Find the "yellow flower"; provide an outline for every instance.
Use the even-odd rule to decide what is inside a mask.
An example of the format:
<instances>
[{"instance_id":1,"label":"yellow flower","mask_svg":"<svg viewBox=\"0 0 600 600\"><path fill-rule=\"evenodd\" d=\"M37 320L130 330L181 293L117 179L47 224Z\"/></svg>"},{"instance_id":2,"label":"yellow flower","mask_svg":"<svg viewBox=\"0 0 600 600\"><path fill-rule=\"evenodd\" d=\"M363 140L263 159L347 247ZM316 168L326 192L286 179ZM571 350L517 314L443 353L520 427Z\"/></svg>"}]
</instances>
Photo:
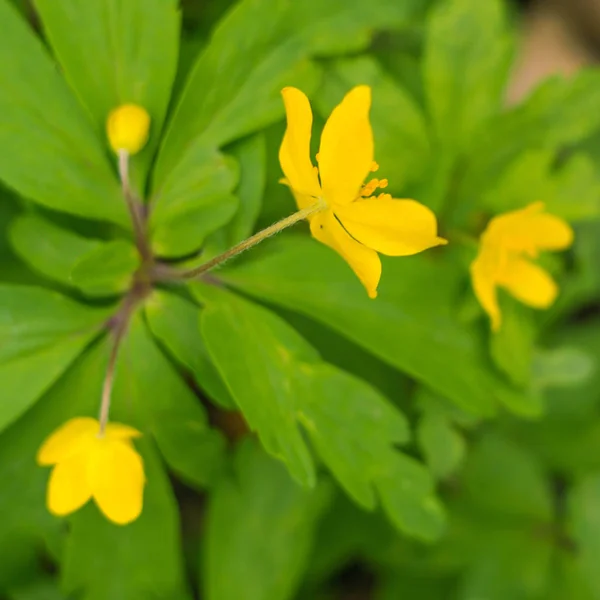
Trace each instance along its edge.
<instances>
[{"instance_id":1,"label":"yellow flower","mask_svg":"<svg viewBox=\"0 0 600 600\"><path fill-rule=\"evenodd\" d=\"M112 149L117 153L122 150L127 152L132 155L140 151L147 142L150 124L150 117L147 111L143 107L133 104L124 104L111 111L108 116L106 126L108 138Z\"/></svg>"},{"instance_id":2,"label":"yellow flower","mask_svg":"<svg viewBox=\"0 0 600 600\"><path fill-rule=\"evenodd\" d=\"M312 114L308 99L299 89L288 87L282 90L287 117L287 129L280 148L279 159L286 178L283 182L290 186L300 209L307 208L317 202L324 202L327 208L309 217L311 233L318 240L334 249L348 262L367 290L370 297L375 299L381 272L381 263L377 252L393 256L408 256L447 242L438 236L436 219L431 210L416 201L392 199L391 195L382 193L377 197L371 196L376 189L387 187L387 180L375 180L363 185L368 174L378 169L373 157L374 150L372 130L369 119L371 92L370 87L362 85L353 88L333 111L322 132L320 147L317 157L318 168L313 166L310 157Z\"/></svg>"},{"instance_id":3,"label":"yellow flower","mask_svg":"<svg viewBox=\"0 0 600 600\"><path fill-rule=\"evenodd\" d=\"M72 418L49 436L38 452L37 461L39 465L54 465L49 481L47 493L47 506L54 515L63 516L76 511L92 498L108 519L118 524L126 524L134 520L141 514L145 479L142 459L133 446L131 439L142 435L137 430L125 425L114 423L107 424L104 436L99 437L99 421L88 417Z\"/></svg>"},{"instance_id":4,"label":"yellow flower","mask_svg":"<svg viewBox=\"0 0 600 600\"><path fill-rule=\"evenodd\" d=\"M502 287L518 300L532 307L541 309L548 308L555 300L558 293L558 286L546 271L528 259L537 257L539 252L545 250L562 250L571 246L574 236L571 228L563 219L544 212L544 203L536 202L522 209L506 213L492 219L481 237L480 247L478 255L471 265L471 274L474 291L480 303L491 319L492 331L498 331L501 324L501 315L498 303L496 288Z\"/></svg>"}]
</instances>

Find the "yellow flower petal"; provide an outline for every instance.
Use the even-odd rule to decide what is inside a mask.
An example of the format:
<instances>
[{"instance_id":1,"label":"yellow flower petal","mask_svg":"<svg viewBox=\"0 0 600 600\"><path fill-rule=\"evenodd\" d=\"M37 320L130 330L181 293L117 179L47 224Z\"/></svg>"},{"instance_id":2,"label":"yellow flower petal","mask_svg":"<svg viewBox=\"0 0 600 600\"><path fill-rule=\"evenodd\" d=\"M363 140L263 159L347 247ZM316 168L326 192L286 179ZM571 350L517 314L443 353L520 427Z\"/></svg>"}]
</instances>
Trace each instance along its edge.
<instances>
[{"instance_id":1,"label":"yellow flower petal","mask_svg":"<svg viewBox=\"0 0 600 600\"><path fill-rule=\"evenodd\" d=\"M294 87L285 87L282 92L287 118L287 128L279 152L279 158L282 169L292 189L301 194L310 196L319 197L321 193L317 173L310 159L310 146L312 122L312 113L309 101L304 93Z\"/></svg>"},{"instance_id":2,"label":"yellow flower petal","mask_svg":"<svg viewBox=\"0 0 600 600\"><path fill-rule=\"evenodd\" d=\"M39 450L37 456L37 462L41 465L51 465L66 459L82 450L82 446L88 443L97 433L99 429L99 424L97 420L90 417L78 417L70 420L57 429L48 437Z\"/></svg>"},{"instance_id":3,"label":"yellow flower petal","mask_svg":"<svg viewBox=\"0 0 600 600\"><path fill-rule=\"evenodd\" d=\"M369 111L371 103L371 92L370 87L363 85L353 88L333 111L323 130L319 153L319 169L324 198L331 204L348 204L359 196L361 187L373 164L373 136L369 118Z\"/></svg>"},{"instance_id":4,"label":"yellow flower petal","mask_svg":"<svg viewBox=\"0 0 600 600\"><path fill-rule=\"evenodd\" d=\"M317 240L327 245L336 251L346 260L365 287L370 298L375 298L377 294L377 288L381 274L381 262L376 252L366 247L355 240L344 230L335 217L331 210L315 214L310 223L311 233Z\"/></svg>"},{"instance_id":5,"label":"yellow flower petal","mask_svg":"<svg viewBox=\"0 0 600 600\"><path fill-rule=\"evenodd\" d=\"M558 294L558 286L544 269L522 258L514 258L509 261L498 280L498 284L506 288L515 298L532 307L541 309L549 307L555 300Z\"/></svg>"},{"instance_id":6,"label":"yellow flower petal","mask_svg":"<svg viewBox=\"0 0 600 600\"><path fill-rule=\"evenodd\" d=\"M106 427L106 437L113 439L125 440L133 438L141 437L142 433L134 428L130 426L118 423L109 422Z\"/></svg>"},{"instance_id":7,"label":"yellow flower petal","mask_svg":"<svg viewBox=\"0 0 600 600\"><path fill-rule=\"evenodd\" d=\"M143 107L133 104L126 104L118 107L109 113L106 124L107 134L111 148L117 153L121 150L124 150L131 154L135 154L140 151L147 142L150 125L150 117L147 111Z\"/></svg>"},{"instance_id":8,"label":"yellow flower petal","mask_svg":"<svg viewBox=\"0 0 600 600\"><path fill-rule=\"evenodd\" d=\"M490 318L491 322L491 327L494 332L499 331L501 324L501 314L498 302L495 278L495 270L490 268L489 259L482 251L472 264L470 270L473 289L478 300L481 305Z\"/></svg>"},{"instance_id":9,"label":"yellow flower petal","mask_svg":"<svg viewBox=\"0 0 600 600\"><path fill-rule=\"evenodd\" d=\"M390 256L409 256L423 251L429 248L448 243L444 239L437 236L437 222L434 213L427 207L413 200L401 200L384 197L359 200L343 207L335 207L335 213L346 230L357 240L369 248Z\"/></svg>"},{"instance_id":10,"label":"yellow flower petal","mask_svg":"<svg viewBox=\"0 0 600 600\"><path fill-rule=\"evenodd\" d=\"M143 490L145 479L142 458L129 443L108 438L104 438L98 441L90 458L89 473L89 479L93 497L98 506L108 519L118 524L124 525L133 521L141 514L143 502Z\"/></svg>"},{"instance_id":11,"label":"yellow flower petal","mask_svg":"<svg viewBox=\"0 0 600 600\"><path fill-rule=\"evenodd\" d=\"M574 238L573 230L567 222L557 216L544 212L544 203L536 202L522 209L507 213L493 219L488 226L491 236L495 240L516 251L523 251L534 256L540 250L562 250L569 247L572 243Z\"/></svg>"},{"instance_id":12,"label":"yellow flower petal","mask_svg":"<svg viewBox=\"0 0 600 600\"><path fill-rule=\"evenodd\" d=\"M91 497L91 491L88 481L87 472L88 456L87 452L81 452L56 465L53 469L50 476L47 493L47 503L49 511L58 516L63 516L71 513L83 506Z\"/></svg>"}]
</instances>

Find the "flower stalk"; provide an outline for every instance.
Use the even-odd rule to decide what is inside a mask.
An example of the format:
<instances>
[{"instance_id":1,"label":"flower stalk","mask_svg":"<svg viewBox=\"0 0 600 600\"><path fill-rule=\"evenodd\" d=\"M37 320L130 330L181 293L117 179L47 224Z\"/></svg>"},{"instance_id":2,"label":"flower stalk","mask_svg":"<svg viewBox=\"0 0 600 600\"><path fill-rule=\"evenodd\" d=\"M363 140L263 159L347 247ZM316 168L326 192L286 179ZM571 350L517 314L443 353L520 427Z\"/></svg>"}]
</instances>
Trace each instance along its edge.
<instances>
[{"instance_id":1,"label":"flower stalk","mask_svg":"<svg viewBox=\"0 0 600 600\"><path fill-rule=\"evenodd\" d=\"M253 247L270 237L295 224L310 217L326 208L326 204L322 199L318 199L315 203L271 225L197 267L182 271L178 271L172 270L168 272L160 271L163 278L170 279L193 279L221 265L232 258Z\"/></svg>"}]
</instances>

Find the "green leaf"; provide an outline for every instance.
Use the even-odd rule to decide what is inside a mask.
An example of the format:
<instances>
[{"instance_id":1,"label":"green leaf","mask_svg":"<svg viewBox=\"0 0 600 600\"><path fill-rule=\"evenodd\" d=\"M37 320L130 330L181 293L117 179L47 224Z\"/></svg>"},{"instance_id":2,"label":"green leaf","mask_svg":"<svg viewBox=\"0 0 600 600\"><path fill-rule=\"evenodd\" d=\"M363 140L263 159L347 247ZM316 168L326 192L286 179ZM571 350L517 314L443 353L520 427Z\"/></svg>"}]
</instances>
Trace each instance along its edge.
<instances>
[{"instance_id":1,"label":"green leaf","mask_svg":"<svg viewBox=\"0 0 600 600\"><path fill-rule=\"evenodd\" d=\"M319 110L324 118L328 117L332 109L353 86L366 83L372 87L373 101L371 116L375 142L375 157L380 166L376 176L382 178L390 176L390 191L400 191L409 183L418 182L423 175L428 163L431 151L428 131L423 113L418 105L405 90L383 71L376 61L368 57L362 57L335 61L324 79L324 85L317 98Z\"/></svg>"},{"instance_id":2,"label":"green leaf","mask_svg":"<svg viewBox=\"0 0 600 600\"><path fill-rule=\"evenodd\" d=\"M135 442L136 447L142 454L147 481L144 490L144 505L141 517L126 526L118 526L106 519L94 505L89 504L69 518L70 529L66 544L62 570L63 586L68 593L82 592L84 600L142 600L148 598L190 598L186 588L180 544L180 526L176 500L171 489L168 478L155 452L150 444L141 439Z\"/></svg>"},{"instance_id":3,"label":"green leaf","mask_svg":"<svg viewBox=\"0 0 600 600\"><path fill-rule=\"evenodd\" d=\"M497 213L522 208L536 199L542 200L549 212L570 221L593 219L600 215L600 181L597 175L594 164L589 157L581 153L573 155L555 172L552 168L556 158L556 151L546 149L530 151L518 156L489 188L483 196L482 204Z\"/></svg>"},{"instance_id":4,"label":"green leaf","mask_svg":"<svg viewBox=\"0 0 600 600\"><path fill-rule=\"evenodd\" d=\"M532 364L536 334L531 312L512 298L504 297L501 303L502 317L502 325L499 331L490 335L490 352L495 363L511 380L515 385L524 387L529 384L532 374Z\"/></svg>"},{"instance_id":5,"label":"green leaf","mask_svg":"<svg viewBox=\"0 0 600 600\"><path fill-rule=\"evenodd\" d=\"M161 256L170 257L185 256L201 247L206 236L227 223L233 216L238 206L238 200L231 193L238 179L238 170L235 161L211 149L205 149L196 155L197 162L193 166L193 178L170 178L153 198L153 205L150 219L151 239L154 252Z\"/></svg>"},{"instance_id":6,"label":"green leaf","mask_svg":"<svg viewBox=\"0 0 600 600\"><path fill-rule=\"evenodd\" d=\"M203 587L206 600L289 600L294 596L311 550L319 516L327 503L330 489L321 485L312 491L306 491L291 479L283 467L265 454L255 442L248 440L239 446L235 458L235 472L221 481L210 498L203 557Z\"/></svg>"},{"instance_id":7,"label":"green leaf","mask_svg":"<svg viewBox=\"0 0 600 600\"><path fill-rule=\"evenodd\" d=\"M179 40L179 10L177 0L101 0L90 2L83 0L35 0L35 6L40 16L45 33L71 87L92 118L99 136L104 139L106 119L110 111L123 103L135 103L144 107L151 115L151 136L144 150L132 160L134 174L139 164L139 177L142 183L159 141L176 71Z\"/></svg>"},{"instance_id":8,"label":"green leaf","mask_svg":"<svg viewBox=\"0 0 600 600\"><path fill-rule=\"evenodd\" d=\"M552 500L544 472L534 456L518 445L497 435L489 434L475 446L468 458L463 475L465 488L469 497L478 507L498 514L531 519L535 521L546 521L552 517Z\"/></svg>"},{"instance_id":9,"label":"green leaf","mask_svg":"<svg viewBox=\"0 0 600 600\"><path fill-rule=\"evenodd\" d=\"M10 591L8 597L9 600L68 600L59 588L57 582L49 577L45 577L18 588Z\"/></svg>"},{"instance_id":10,"label":"green leaf","mask_svg":"<svg viewBox=\"0 0 600 600\"><path fill-rule=\"evenodd\" d=\"M313 241L295 236L287 236L270 243L260 258L220 272L218 277L257 297L297 311L326 324L390 364L423 382L467 411L480 415L492 414L498 401L517 413L536 414L540 409L539 402L512 388L493 370L479 334L458 321L453 307L461 288L464 275L457 267L450 250L438 256L422 255L403 259L385 260L380 293L375 301L368 298L359 282L342 259L329 249Z\"/></svg>"},{"instance_id":11,"label":"green leaf","mask_svg":"<svg viewBox=\"0 0 600 600\"><path fill-rule=\"evenodd\" d=\"M533 357L532 374L533 384L539 388L558 387L565 387L569 388L583 384L590 380L592 375L599 368L598 361L594 359L594 355L588 353L584 350L577 347L562 346L558 348L543 350L537 350ZM577 394L578 399L581 404L581 395Z\"/></svg>"},{"instance_id":12,"label":"green leaf","mask_svg":"<svg viewBox=\"0 0 600 600\"><path fill-rule=\"evenodd\" d=\"M0 348L0 376L3 388L0 406L0 430L4 429L29 408L60 376L98 333L107 311L90 309L77 304L55 293L38 288L15 286L0 286L0 338L3 342Z\"/></svg>"},{"instance_id":13,"label":"green leaf","mask_svg":"<svg viewBox=\"0 0 600 600\"><path fill-rule=\"evenodd\" d=\"M466 570L456 596L457 600L471 600L477 598L483 598L491 600L528 600L546 597L548 581L552 572L552 562L554 550L552 544L541 536L536 536L525 528L511 529L505 527L503 530L482 532L486 537L480 551Z\"/></svg>"},{"instance_id":14,"label":"green leaf","mask_svg":"<svg viewBox=\"0 0 600 600\"><path fill-rule=\"evenodd\" d=\"M266 451L285 462L293 476L304 485L313 485L314 477L311 457L298 428L302 424L321 458L351 497L367 509L376 507L376 491L391 520L400 530L423 539L434 539L440 535L443 525L443 512L433 492L433 481L422 465L395 450L395 445L408 441L408 429L404 416L368 384L320 360L315 351L281 319L268 311L218 289L205 287L199 291L207 304L201 319L202 329L210 354L251 428L257 431ZM232 360L232 349L244 357L244 361Z\"/></svg>"},{"instance_id":15,"label":"green leaf","mask_svg":"<svg viewBox=\"0 0 600 600\"><path fill-rule=\"evenodd\" d=\"M309 363L318 361L318 354L299 336L275 315L264 309L230 295L213 293L211 289L211 296L217 301L210 302L201 313L201 332L214 363L251 428L257 432L265 449L272 455L285 461L295 479L306 486L314 486L316 481L313 461L299 430L297 422L298 398L294 387L299 363ZM236 360L235 356L243 356L244 360Z\"/></svg>"},{"instance_id":16,"label":"green leaf","mask_svg":"<svg viewBox=\"0 0 600 600\"><path fill-rule=\"evenodd\" d=\"M266 181L266 136L261 132L237 142L228 151L238 162L240 169L240 179L236 194L239 199L239 207L231 220L222 230L218 231L210 238L204 251L208 255L215 255L235 245L251 235L256 221L260 212Z\"/></svg>"},{"instance_id":17,"label":"green leaf","mask_svg":"<svg viewBox=\"0 0 600 600\"><path fill-rule=\"evenodd\" d=\"M0 361L6 361L50 345L58 340L86 334L97 331L102 322L110 316L110 309L100 309L83 306L58 293L41 288L27 286L0 284L0 349Z\"/></svg>"},{"instance_id":18,"label":"green leaf","mask_svg":"<svg viewBox=\"0 0 600 600\"><path fill-rule=\"evenodd\" d=\"M103 344L96 344L82 354L41 400L0 436L0 472L3 482L0 491L0 512L3 517L0 521L0 553L3 557L0 578L3 582L24 567L33 568L39 561L40 548L57 539L60 547L63 522L50 514L46 507L45 496L49 470L38 466L35 459L37 451L47 436L68 419L77 416L96 415L107 355L106 348Z\"/></svg>"},{"instance_id":19,"label":"green leaf","mask_svg":"<svg viewBox=\"0 0 600 600\"><path fill-rule=\"evenodd\" d=\"M447 152L458 152L469 146L481 124L500 110L511 58L511 48L504 24L503 6L499 0L449 0L438 4L431 13L427 27L423 68L423 76L429 113L438 139Z\"/></svg>"},{"instance_id":20,"label":"green leaf","mask_svg":"<svg viewBox=\"0 0 600 600\"><path fill-rule=\"evenodd\" d=\"M6 0L0 0L0 21L5 25L5 33L0 40L0 88L4 91L0 98L0 112L3 116L0 128L0 178L22 195L50 208L89 218L109 221L129 227L129 219L115 172L86 115L72 95L40 42Z\"/></svg>"},{"instance_id":21,"label":"green leaf","mask_svg":"<svg viewBox=\"0 0 600 600\"><path fill-rule=\"evenodd\" d=\"M200 489L211 484L221 469L225 444L222 434L210 428L205 411L200 401L157 347L138 312L134 317L119 352L112 413L116 419L129 423L140 423L143 430L151 433L169 466L184 479Z\"/></svg>"},{"instance_id":22,"label":"green leaf","mask_svg":"<svg viewBox=\"0 0 600 600\"><path fill-rule=\"evenodd\" d=\"M200 311L199 307L180 297L157 289L145 303L145 312L149 327L154 336L162 343L174 358L190 371L199 387L218 405L228 410L237 410L236 405L223 381L212 362L204 341L201 336L198 327Z\"/></svg>"},{"instance_id":23,"label":"green leaf","mask_svg":"<svg viewBox=\"0 0 600 600\"><path fill-rule=\"evenodd\" d=\"M462 211L466 216L480 200L483 193L494 187L499 173L503 173L517 158L521 153L539 150L557 151L566 145L576 143L600 126L600 115L593 111L600 101L600 73L591 69L568 79L556 77L545 82L522 104L506 112L500 113L481 131L472 147L467 166L458 191L462 206Z\"/></svg>"},{"instance_id":24,"label":"green leaf","mask_svg":"<svg viewBox=\"0 0 600 600\"><path fill-rule=\"evenodd\" d=\"M439 479L444 479L453 474L462 462L466 452L466 444L463 436L458 429L454 427L447 415L441 410L430 407L422 414L417 427L417 438L431 472Z\"/></svg>"},{"instance_id":25,"label":"green leaf","mask_svg":"<svg viewBox=\"0 0 600 600\"><path fill-rule=\"evenodd\" d=\"M282 2L274 0L243 0L227 13L215 29L211 39L194 66L166 134L156 168L154 187L160 189L167 178L188 179L194 177L188 172L196 162L195 155L204 146L216 147L258 130L283 116L283 105L279 96L280 89L286 85L313 83L319 71L307 60L309 56L356 51L367 46L374 28L401 26L423 7L419 0L411 0L399 3L394 0L375 0L368 5L349 3L343 0L331 0L325 4L317 0L306 0L302 2ZM248 23L260 23L260 27L248 28ZM231 40L238 41L232 47Z\"/></svg>"},{"instance_id":26,"label":"green leaf","mask_svg":"<svg viewBox=\"0 0 600 600\"><path fill-rule=\"evenodd\" d=\"M568 499L569 523L569 529L577 546L577 553L580 571L584 576L595 598L600 597L600 575L597 568L597 558L600 551L600 474L596 471L589 474L579 479L571 491Z\"/></svg>"},{"instance_id":27,"label":"green leaf","mask_svg":"<svg viewBox=\"0 0 600 600\"><path fill-rule=\"evenodd\" d=\"M2 381L2 400L0 404L0 431L2 431L30 407L58 378L69 366L96 334L96 330L82 334L57 340L54 344L39 349L34 351L0 363L0 381Z\"/></svg>"},{"instance_id":28,"label":"green leaf","mask_svg":"<svg viewBox=\"0 0 600 600\"><path fill-rule=\"evenodd\" d=\"M86 294L92 296L111 296L130 289L132 276L140 264L140 256L136 248L132 243L125 240L114 240L98 245L76 262L70 274L71 282Z\"/></svg>"},{"instance_id":29,"label":"green leaf","mask_svg":"<svg viewBox=\"0 0 600 600\"><path fill-rule=\"evenodd\" d=\"M98 247L101 242L88 239L56 225L34 213L26 213L20 215L12 221L9 231L9 235L12 246L19 256L29 265L45 276L65 284L70 284L70 274L73 268L83 255Z\"/></svg>"}]
</instances>

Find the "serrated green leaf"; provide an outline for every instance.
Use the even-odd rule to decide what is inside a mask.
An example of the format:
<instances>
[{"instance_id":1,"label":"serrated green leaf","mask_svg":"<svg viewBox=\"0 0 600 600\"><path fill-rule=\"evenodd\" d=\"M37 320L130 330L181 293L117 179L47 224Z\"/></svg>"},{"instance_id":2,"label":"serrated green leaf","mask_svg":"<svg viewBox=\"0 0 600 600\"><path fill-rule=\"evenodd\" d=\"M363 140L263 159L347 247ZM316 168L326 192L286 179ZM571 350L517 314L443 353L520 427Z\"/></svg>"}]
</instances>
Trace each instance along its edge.
<instances>
[{"instance_id":1,"label":"serrated green leaf","mask_svg":"<svg viewBox=\"0 0 600 600\"><path fill-rule=\"evenodd\" d=\"M98 246L100 242L83 237L71 231L58 226L34 213L26 213L20 215L12 221L8 232L12 246L19 256L29 265L37 271L50 278L65 284L70 284L70 274L73 268L83 255L87 254Z\"/></svg>"},{"instance_id":2,"label":"serrated green leaf","mask_svg":"<svg viewBox=\"0 0 600 600\"><path fill-rule=\"evenodd\" d=\"M198 329L198 322L200 314L199 307L180 297L157 289L145 303L145 312L150 330L174 357L192 373L196 382L209 398L222 407L229 410L237 410L236 405L210 358L208 351Z\"/></svg>"},{"instance_id":3,"label":"serrated green leaf","mask_svg":"<svg viewBox=\"0 0 600 600\"><path fill-rule=\"evenodd\" d=\"M78 260L73 267L70 276L71 283L82 290L86 295L95 296L110 296L126 291L130 286L133 275L140 264L140 256L138 251L132 243L125 240L115 240L99 244Z\"/></svg>"},{"instance_id":4,"label":"serrated green leaf","mask_svg":"<svg viewBox=\"0 0 600 600\"><path fill-rule=\"evenodd\" d=\"M427 26L423 71L425 91L429 113L438 139L446 152L459 152L469 145L481 124L500 109L511 59L511 47L504 23L503 4L498 0L449 0L437 5L431 12Z\"/></svg>"},{"instance_id":5,"label":"serrated green leaf","mask_svg":"<svg viewBox=\"0 0 600 600\"><path fill-rule=\"evenodd\" d=\"M227 223L233 216L238 206L237 197L230 195L238 179L238 167L235 161L209 148L197 153L197 161L193 166L193 179L170 178L154 196L150 220L151 239L153 249L159 256L172 257L184 256L200 248L206 236Z\"/></svg>"},{"instance_id":6,"label":"serrated green leaf","mask_svg":"<svg viewBox=\"0 0 600 600\"><path fill-rule=\"evenodd\" d=\"M321 55L359 50L367 45L374 27L391 27L405 24L407 19L423 8L421 3L415 0L399 3L393 0L376 0L368 5L332 0L324 4L316 0L300 2L283 2L279 0L244 0L228 13L214 30L211 40L199 57L192 71L168 129L157 163L154 185L160 189L168 177L191 178L186 174L195 162L194 154L205 145L216 147L253 132L275 121L284 114L279 92L282 87L314 80L319 71L306 59L313 54ZM248 23L260 23L260 27L248 29ZM237 40L237 44L231 46L231 40Z\"/></svg>"},{"instance_id":7,"label":"serrated green leaf","mask_svg":"<svg viewBox=\"0 0 600 600\"><path fill-rule=\"evenodd\" d=\"M4 90L0 98L0 112L3 116L0 132L0 178L22 195L50 208L89 218L109 221L129 227L129 220L116 175L84 112L72 95L40 42L6 0L0 3L0 18L5 30L0 40L0 88Z\"/></svg>"},{"instance_id":8,"label":"serrated green leaf","mask_svg":"<svg viewBox=\"0 0 600 600\"><path fill-rule=\"evenodd\" d=\"M314 486L316 481L313 461L300 432L296 420L298 404L294 381L297 376L298 363L310 363L318 360L318 354L299 336L277 317L268 311L238 298L222 293L218 295L211 291L211 296L219 300L208 304L201 314L201 331L208 350L220 374L251 428L257 432L265 449L272 455L285 461L295 479L306 486ZM237 360L240 355L245 360Z\"/></svg>"},{"instance_id":9,"label":"serrated green leaf","mask_svg":"<svg viewBox=\"0 0 600 600\"><path fill-rule=\"evenodd\" d=\"M327 364L315 365L308 364L301 367L306 379L306 389L302 391L300 405L297 410L297 417L308 433L314 445L322 459L352 498L368 509L372 509L377 505L373 487L386 472L388 464L394 461L387 455L392 444L405 444L410 436L407 423L402 413L382 401L381 397L365 383ZM349 426L352 422L360 423L354 434ZM344 399L341 404L337 399ZM373 459L375 455L379 462Z\"/></svg>"},{"instance_id":10,"label":"serrated green leaf","mask_svg":"<svg viewBox=\"0 0 600 600\"><path fill-rule=\"evenodd\" d=\"M326 324L390 364L423 382L468 412L479 415L488 415L494 412L496 400L518 413L536 414L540 411L539 400L519 392L507 384L492 368L479 334L460 322L454 313L453 307L464 277L448 251L435 258L423 255L405 259L385 260L379 296L375 301L368 298L360 284L343 260L329 249L311 240L288 236L271 243L258 259L220 271L219 277L250 294L302 313Z\"/></svg>"},{"instance_id":11,"label":"serrated green leaf","mask_svg":"<svg viewBox=\"0 0 600 600\"><path fill-rule=\"evenodd\" d=\"M310 492L303 489L291 479L283 467L265 454L255 442L248 440L238 448L235 458L235 472L221 481L215 490L209 505L207 531L204 541L203 574L203 588L207 600L289 600L294 596L310 552L317 525L317 519L327 503L329 488L321 486Z\"/></svg>"},{"instance_id":12,"label":"serrated green leaf","mask_svg":"<svg viewBox=\"0 0 600 600\"><path fill-rule=\"evenodd\" d=\"M41 19L44 31L70 85L90 115L101 139L105 137L105 124L108 113L122 103L137 103L149 112L151 119L151 135L146 147L131 161L134 181L138 181L142 190L144 179L159 140L176 71L179 40L179 10L177 0L100 0L92 2L85 0L35 0L34 4Z\"/></svg>"},{"instance_id":13,"label":"serrated green leaf","mask_svg":"<svg viewBox=\"0 0 600 600\"><path fill-rule=\"evenodd\" d=\"M434 483L428 470L420 463L411 457L395 452L391 461L373 480L380 495L382 505L391 520L399 530L423 540L434 541L438 539L444 531L445 521L445 515L444 510L434 491Z\"/></svg>"},{"instance_id":14,"label":"serrated green leaf","mask_svg":"<svg viewBox=\"0 0 600 600\"><path fill-rule=\"evenodd\" d=\"M137 520L125 526L118 526L108 521L91 503L69 517L70 529L66 544L62 568L63 587L69 593L80 592L85 600L138 600L169 597L187 599L191 597L186 590L180 544L180 526L176 500L171 489L168 478L151 444L141 438L134 443L143 456L146 478L143 512Z\"/></svg>"},{"instance_id":15,"label":"serrated green leaf","mask_svg":"<svg viewBox=\"0 0 600 600\"><path fill-rule=\"evenodd\" d=\"M392 522L402 531L424 539L434 539L442 532L443 512L433 493L433 481L422 465L395 450L395 444L407 442L408 432L404 417L368 384L320 360L315 351L281 319L268 311L216 288L204 287L199 292L207 305L202 315L201 324L209 352L251 427L257 431L267 451L287 464L293 476L307 486L313 482L312 460L297 426L303 426L321 458L351 497L366 508L375 508L377 491ZM233 360L232 347L236 356L243 356L244 360Z\"/></svg>"},{"instance_id":16,"label":"serrated green leaf","mask_svg":"<svg viewBox=\"0 0 600 600\"><path fill-rule=\"evenodd\" d=\"M260 212L266 181L266 139L264 133L260 132L234 144L227 150L238 162L240 170L240 179L236 194L239 199L239 207L229 223L221 230L214 233L208 241L204 251L207 256L213 256L240 242L251 235L256 221Z\"/></svg>"},{"instance_id":17,"label":"serrated green leaf","mask_svg":"<svg viewBox=\"0 0 600 600\"><path fill-rule=\"evenodd\" d=\"M511 441L498 435L488 434L473 449L469 456L463 473L464 483L468 496L479 508L498 514L531 519L535 521L549 520L552 514L552 500L542 467L533 455L523 448Z\"/></svg>"},{"instance_id":18,"label":"serrated green leaf","mask_svg":"<svg viewBox=\"0 0 600 600\"><path fill-rule=\"evenodd\" d=\"M364 56L359 58L345 59L335 61L328 72L317 100L322 117L327 118L333 108L354 85L366 84L371 86L373 96L371 114L375 143L375 157L380 167L376 177L384 178L389 176L390 191L401 191L407 184L420 180L429 161L431 149L425 118L420 108L410 95L389 76L385 74L377 62L370 58Z\"/></svg>"},{"instance_id":19,"label":"serrated green leaf","mask_svg":"<svg viewBox=\"0 0 600 600\"><path fill-rule=\"evenodd\" d=\"M204 407L179 375L171 364L156 346L139 313L133 317L126 337L119 352L112 413L127 423L140 423L143 430L151 433L169 466L185 480L200 488L204 488L212 483L222 468L225 443L221 433L210 428Z\"/></svg>"}]
</instances>

